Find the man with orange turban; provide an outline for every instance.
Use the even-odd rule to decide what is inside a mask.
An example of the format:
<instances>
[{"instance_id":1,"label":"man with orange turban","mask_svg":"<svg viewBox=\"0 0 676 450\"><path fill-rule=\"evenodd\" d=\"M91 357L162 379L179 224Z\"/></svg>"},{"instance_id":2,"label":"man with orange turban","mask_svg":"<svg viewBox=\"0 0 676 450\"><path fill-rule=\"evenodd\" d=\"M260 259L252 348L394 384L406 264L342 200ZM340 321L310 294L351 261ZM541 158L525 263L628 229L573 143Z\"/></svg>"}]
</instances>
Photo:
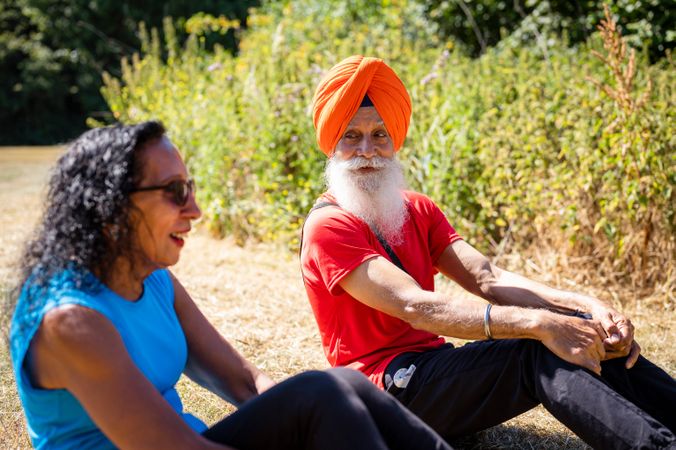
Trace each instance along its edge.
<instances>
[{"instance_id":1,"label":"man with orange turban","mask_svg":"<svg viewBox=\"0 0 676 450\"><path fill-rule=\"evenodd\" d=\"M664 448L674 445L676 383L669 375L640 355L630 319L602 301L586 295L558 290L499 268L457 234L437 205L429 197L405 189L403 171L395 155L406 138L411 112L411 100L402 82L391 68L378 58L351 56L330 69L317 88L313 104L313 117L319 147L329 158L326 170L327 189L306 219L301 250L301 266L306 289L320 332L325 353L332 366L348 366L364 372L376 385L387 390L449 440L501 423L541 403L557 418L594 448ZM434 291L434 276L438 271L483 300ZM449 336L478 341L456 348L440 336Z\"/></svg>"}]
</instances>

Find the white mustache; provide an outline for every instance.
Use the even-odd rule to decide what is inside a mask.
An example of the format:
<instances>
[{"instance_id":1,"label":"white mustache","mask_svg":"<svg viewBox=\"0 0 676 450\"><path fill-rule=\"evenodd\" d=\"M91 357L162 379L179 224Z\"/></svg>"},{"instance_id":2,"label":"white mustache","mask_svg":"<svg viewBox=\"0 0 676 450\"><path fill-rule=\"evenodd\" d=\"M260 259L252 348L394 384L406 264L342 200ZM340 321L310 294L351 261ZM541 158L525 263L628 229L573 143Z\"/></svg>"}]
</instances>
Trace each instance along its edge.
<instances>
[{"instance_id":1,"label":"white mustache","mask_svg":"<svg viewBox=\"0 0 676 450\"><path fill-rule=\"evenodd\" d=\"M339 165L348 170L357 170L363 168L381 168L385 167L388 161L385 157L375 156L369 159L361 157L353 158L349 159L345 161L340 161Z\"/></svg>"}]
</instances>

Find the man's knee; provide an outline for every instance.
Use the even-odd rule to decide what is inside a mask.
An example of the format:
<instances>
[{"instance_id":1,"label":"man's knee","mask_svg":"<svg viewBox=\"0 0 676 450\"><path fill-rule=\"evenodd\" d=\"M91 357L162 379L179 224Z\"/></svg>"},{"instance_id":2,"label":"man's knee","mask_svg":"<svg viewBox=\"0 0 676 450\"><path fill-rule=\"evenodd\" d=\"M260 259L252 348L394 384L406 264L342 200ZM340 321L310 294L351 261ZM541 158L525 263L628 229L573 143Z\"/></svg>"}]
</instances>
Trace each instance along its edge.
<instances>
[{"instance_id":1,"label":"man's knee","mask_svg":"<svg viewBox=\"0 0 676 450\"><path fill-rule=\"evenodd\" d=\"M579 365L567 361L560 357L554 353L540 341L528 339L522 339L520 344L521 348L521 362L525 365L526 373L530 373L534 377L533 381L539 377L544 376L548 379L553 379L557 373L577 373L581 376L586 377L586 376L597 377L591 371Z\"/></svg>"},{"instance_id":2,"label":"man's knee","mask_svg":"<svg viewBox=\"0 0 676 450\"><path fill-rule=\"evenodd\" d=\"M555 354L540 341L532 339L519 339L520 350L524 356L532 358L534 362L546 361L552 364L564 363L568 364L567 362Z\"/></svg>"}]
</instances>

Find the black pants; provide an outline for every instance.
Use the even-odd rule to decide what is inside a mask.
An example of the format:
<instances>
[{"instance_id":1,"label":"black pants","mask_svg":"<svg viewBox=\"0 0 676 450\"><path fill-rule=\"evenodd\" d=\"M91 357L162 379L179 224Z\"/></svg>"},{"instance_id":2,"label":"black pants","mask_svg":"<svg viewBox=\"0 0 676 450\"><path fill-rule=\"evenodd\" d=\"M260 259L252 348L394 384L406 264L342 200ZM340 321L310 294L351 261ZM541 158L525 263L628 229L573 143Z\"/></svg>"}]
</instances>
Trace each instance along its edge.
<instances>
[{"instance_id":1,"label":"black pants","mask_svg":"<svg viewBox=\"0 0 676 450\"><path fill-rule=\"evenodd\" d=\"M203 433L210 440L229 445L241 450L256 449L266 450L275 449L357 450L402 449L451 449L449 445L428 426L389 395L379 390L361 373L346 368L338 368L325 371L311 371L296 375L243 404L238 410Z\"/></svg>"},{"instance_id":2,"label":"black pants","mask_svg":"<svg viewBox=\"0 0 676 450\"><path fill-rule=\"evenodd\" d=\"M501 423L526 411L541 403L555 417L591 446L598 449L670 448L675 445L673 432L676 428L676 383L672 377L642 356L630 370L624 367L625 357L602 362L602 377L560 359L538 341L520 339L474 342L455 349L450 343L431 352L400 354L387 368L385 382L389 392L447 439L457 438ZM416 367L406 388L398 388L391 380L398 369L407 368L413 363Z\"/></svg>"}]
</instances>

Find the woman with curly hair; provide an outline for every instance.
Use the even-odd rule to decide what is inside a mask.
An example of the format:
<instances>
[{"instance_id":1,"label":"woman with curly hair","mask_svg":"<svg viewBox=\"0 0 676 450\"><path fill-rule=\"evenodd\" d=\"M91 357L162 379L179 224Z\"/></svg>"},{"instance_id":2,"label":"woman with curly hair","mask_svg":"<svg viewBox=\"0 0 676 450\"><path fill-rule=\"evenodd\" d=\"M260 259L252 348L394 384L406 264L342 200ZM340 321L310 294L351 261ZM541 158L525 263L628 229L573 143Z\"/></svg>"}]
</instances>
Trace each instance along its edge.
<instances>
[{"instance_id":1,"label":"woman with curly hair","mask_svg":"<svg viewBox=\"0 0 676 450\"><path fill-rule=\"evenodd\" d=\"M159 122L147 122L133 126L117 126L90 130L74 141L57 163L51 178L44 217L33 240L28 244L22 262L22 287L12 321L10 337L14 371L32 442L36 448L161 448L322 449L449 448L438 435L394 400L371 385L361 374L347 369L307 372L277 384L243 357L206 320L179 281L166 269L177 262L187 233L201 213L194 199L195 187L178 152ZM184 410L175 385L182 373L240 408L210 428Z\"/></svg>"}]
</instances>

